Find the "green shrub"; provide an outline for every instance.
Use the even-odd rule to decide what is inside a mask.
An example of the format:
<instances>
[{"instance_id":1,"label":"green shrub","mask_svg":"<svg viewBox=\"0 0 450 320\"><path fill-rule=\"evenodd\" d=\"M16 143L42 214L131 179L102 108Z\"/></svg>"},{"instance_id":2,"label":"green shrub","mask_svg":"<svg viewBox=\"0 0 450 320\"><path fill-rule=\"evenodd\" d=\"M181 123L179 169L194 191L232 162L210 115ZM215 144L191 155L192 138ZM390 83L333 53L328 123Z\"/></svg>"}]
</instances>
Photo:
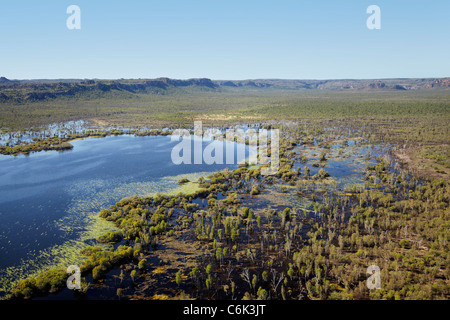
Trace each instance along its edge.
<instances>
[{"instance_id":1,"label":"green shrub","mask_svg":"<svg viewBox=\"0 0 450 320\"><path fill-rule=\"evenodd\" d=\"M13 291L13 295L18 298L26 298L26 299L30 298L34 295L35 295L37 291L36 285L36 281L37 280L28 278L23 280L19 283L19 284Z\"/></svg>"},{"instance_id":2,"label":"green shrub","mask_svg":"<svg viewBox=\"0 0 450 320\"><path fill-rule=\"evenodd\" d=\"M141 271L142 270L146 269L147 265L147 261L146 259L142 259L140 262L139 260L138 267Z\"/></svg>"},{"instance_id":3,"label":"green shrub","mask_svg":"<svg viewBox=\"0 0 450 320\"><path fill-rule=\"evenodd\" d=\"M179 185L184 184L190 182L190 180L186 178L182 178L178 180L178 184L181 184Z\"/></svg>"},{"instance_id":4,"label":"green shrub","mask_svg":"<svg viewBox=\"0 0 450 320\"><path fill-rule=\"evenodd\" d=\"M55 292L62 288L66 285L66 281L69 275L65 270L59 269L49 270L39 275L36 279L36 288L42 293Z\"/></svg>"},{"instance_id":5,"label":"green shrub","mask_svg":"<svg viewBox=\"0 0 450 320\"><path fill-rule=\"evenodd\" d=\"M260 192L260 190L258 186L256 185L254 185L251 190L250 194L253 195L258 195Z\"/></svg>"},{"instance_id":6,"label":"green shrub","mask_svg":"<svg viewBox=\"0 0 450 320\"><path fill-rule=\"evenodd\" d=\"M122 231L118 230L120 231L115 231L109 232L100 236L97 240L100 243L115 243L121 241L123 237Z\"/></svg>"}]
</instances>

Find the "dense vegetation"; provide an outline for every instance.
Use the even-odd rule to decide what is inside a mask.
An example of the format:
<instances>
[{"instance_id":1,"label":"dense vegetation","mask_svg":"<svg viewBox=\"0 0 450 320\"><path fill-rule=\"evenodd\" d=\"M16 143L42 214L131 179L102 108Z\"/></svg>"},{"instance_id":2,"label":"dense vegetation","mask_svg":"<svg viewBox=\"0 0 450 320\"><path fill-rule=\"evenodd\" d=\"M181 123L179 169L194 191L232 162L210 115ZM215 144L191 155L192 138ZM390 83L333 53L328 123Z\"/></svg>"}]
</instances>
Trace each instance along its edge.
<instances>
[{"instance_id":1,"label":"dense vegetation","mask_svg":"<svg viewBox=\"0 0 450 320\"><path fill-rule=\"evenodd\" d=\"M81 251L87 257L81 268L84 276L90 276L94 282L103 281L110 270L121 266L121 277L133 278L131 287L120 285L120 297L133 296L146 281L148 272L155 272L160 266L147 263L151 256L160 254L158 248L162 240L181 241L192 246L201 245L194 264L176 269L162 288L172 287L173 296L210 299L444 299L448 297L450 272L448 258L450 184L445 180L424 181L418 179L399 167L391 157L375 158L375 164L365 166L365 185L337 188L326 169L330 146L343 141L344 132L335 132L316 127L310 131L298 126L281 127L283 134L280 151L280 166L275 176L261 176L259 167L242 166L238 169L221 171L198 181L200 189L192 194L172 196L129 197L100 212L100 217L115 224L120 231L106 234L98 239L99 243L114 242L118 244L110 249L93 246ZM278 186L294 190L297 198L311 202L310 209L299 209L286 203L279 209L255 205L259 199L263 199L265 191ZM317 173L312 176L307 166L301 167L309 158L296 147L310 145L313 137L321 152L317 158ZM381 268L382 290L369 290L366 285L368 266L374 264ZM14 291L14 297L25 297L44 292L32 279L25 279ZM360 145L371 145L370 138L359 141ZM345 153L345 139L340 152Z\"/></svg>"}]
</instances>

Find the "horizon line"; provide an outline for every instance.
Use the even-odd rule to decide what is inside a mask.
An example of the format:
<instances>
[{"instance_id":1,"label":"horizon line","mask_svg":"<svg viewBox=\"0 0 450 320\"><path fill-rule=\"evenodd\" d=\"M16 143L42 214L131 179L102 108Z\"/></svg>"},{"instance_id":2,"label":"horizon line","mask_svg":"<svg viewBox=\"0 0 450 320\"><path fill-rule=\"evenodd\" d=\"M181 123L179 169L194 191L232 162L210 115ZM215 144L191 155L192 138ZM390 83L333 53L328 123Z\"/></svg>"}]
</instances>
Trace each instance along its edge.
<instances>
[{"instance_id":1,"label":"horizon line","mask_svg":"<svg viewBox=\"0 0 450 320\"><path fill-rule=\"evenodd\" d=\"M212 81L244 81L267 80L278 80L301 81L337 81L342 80L353 81L376 80L397 80L420 79L445 79L450 78L450 74L449 76L438 76L416 77L391 77L369 78L259 78L227 79L215 79L207 77L172 78L174 77L161 76L150 78L141 78L143 77L135 78L20 78L9 78L4 76L0 76L2 78L12 81L42 81L46 80L57 81L72 80L70 81L78 80L82 81L89 80L105 81L120 80L151 80L164 79L181 80L204 79L208 79Z\"/></svg>"}]
</instances>

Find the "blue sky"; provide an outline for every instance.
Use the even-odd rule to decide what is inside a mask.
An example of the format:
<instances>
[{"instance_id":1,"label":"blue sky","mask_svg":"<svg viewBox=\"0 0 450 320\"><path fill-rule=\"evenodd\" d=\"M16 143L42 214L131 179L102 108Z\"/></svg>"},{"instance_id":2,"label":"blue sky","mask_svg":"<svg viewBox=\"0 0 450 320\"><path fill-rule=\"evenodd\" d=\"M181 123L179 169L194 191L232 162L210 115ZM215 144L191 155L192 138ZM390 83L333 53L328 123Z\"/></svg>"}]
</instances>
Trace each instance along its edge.
<instances>
[{"instance_id":1,"label":"blue sky","mask_svg":"<svg viewBox=\"0 0 450 320\"><path fill-rule=\"evenodd\" d=\"M288 0L167 0L161 1L145 0L96 0L12 1L0 0L0 75L12 79L65 78L154 78L163 76L182 79L200 77L215 79L246 79L269 78L302 79L345 79L408 77L439 77L450 76L450 1L362 0L318 0L314 1ZM81 30L70 30L66 27L67 7L74 4L81 8ZM374 4L381 8L381 30L370 30L366 27L367 7Z\"/></svg>"}]
</instances>

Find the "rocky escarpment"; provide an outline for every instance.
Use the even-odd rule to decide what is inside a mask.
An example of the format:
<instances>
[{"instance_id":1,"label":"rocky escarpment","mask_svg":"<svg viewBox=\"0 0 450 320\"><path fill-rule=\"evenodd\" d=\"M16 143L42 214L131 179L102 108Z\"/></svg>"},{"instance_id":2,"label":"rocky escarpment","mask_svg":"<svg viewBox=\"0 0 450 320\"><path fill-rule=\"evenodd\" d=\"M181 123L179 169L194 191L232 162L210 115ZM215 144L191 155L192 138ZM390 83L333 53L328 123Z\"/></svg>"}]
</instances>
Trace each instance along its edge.
<instances>
[{"instance_id":1,"label":"rocky escarpment","mask_svg":"<svg viewBox=\"0 0 450 320\"><path fill-rule=\"evenodd\" d=\"M59 98L83 98L90 99L101 98L112 94L116 96L128 97L138 94L153 94L164 95L176 92L183 92L195 90L207 91L234 90L263 90L267 89L282 90L326 90L349 91L381 91L392 90L396 91L450 89L450 78L393 79L353 80L293 80L271 79L235 80L213 80L206 78L196 78L183 80L164 77L153 79L130 79L108 80L96 80L92 79L82 80L71 79L67 80L11 80L0 76L0 103L19 103L49 100Z\"/></svg>"},{"instance_id":2,"label":"rocky escarpment","mask_svg":"<svg viewBox=\"0 0 450 320\"><path fill-rule=\"evenodd\" d=\"M45 80L39 81L12 81L2 77L0 80L0 102L15 102L40 101L58 98L59 97L81 97L85 96L91 98L101 97L108 93L143 94L164 94L171 89L184 88L194 88L205 90L214 90L219 86L211 80L206 78L179 80L167 78L161 78L150 80L90 80L68 81L55 81L45 82Z\"/></svg>"}]
</instances>

